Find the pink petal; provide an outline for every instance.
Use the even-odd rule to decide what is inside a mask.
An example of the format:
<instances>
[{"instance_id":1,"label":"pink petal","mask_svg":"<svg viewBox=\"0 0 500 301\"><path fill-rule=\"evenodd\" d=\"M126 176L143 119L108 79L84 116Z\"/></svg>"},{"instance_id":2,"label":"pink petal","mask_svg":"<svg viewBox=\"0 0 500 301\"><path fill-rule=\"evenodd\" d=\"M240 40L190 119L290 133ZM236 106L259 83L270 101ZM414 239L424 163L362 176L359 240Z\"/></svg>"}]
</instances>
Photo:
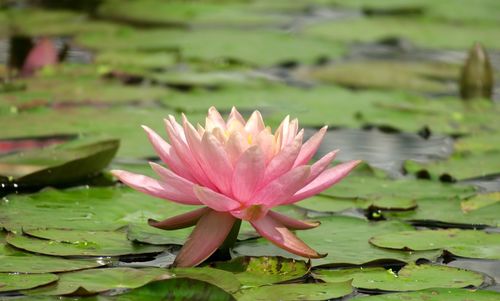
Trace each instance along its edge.
<instances>
[{"instance_id":1,"label":"pink petal","mask_svg":"<svg viewBox=\"0 0 500 301\"><path fill-rule=\"evenodd\" d=\"M255 204L263 204L269 207L275 206L284 202L294 195L297 191L303 187L310 173L310 166L300 166L286 173L263 188L255 194L250 203Z\"/></svg>"},{"instance_id":2,"label":"pink petal","mask_svg":"<svg viewBox=\"0 0 500 301\"><path fill-rule=\"evenodd\" d=\"M215 128L218 127L222 129L226 129L226 124L224 120L220 114L214 106L210 107L208 111L208 115L206 118L206 123L205 128L207 131L211 131Z\"/></svg>"},{"instance_id":3,"label":"pink petal","mask_svg":"<svg viewBox=\"0 0 500 301\"><path fill-rule=\"evenodd\" d=\"M155 163L151 162L150 161L150 165L155 172L159 175L163 182L170 186L174 187L180 192L184 194L188 197L192 199L197 199L193 191L193 187L194 183L187 180L179 176L168 169L161 166Z\"/></svg>"},{"instance_id":4,"label":"pink petal","mask_svg":"<svg viewBox=\"0 0 500 301\"><path fill-rule=\"evenodd\" d=\"M24 76L28 76L33 74L37 70L49 65L54 65L58 63L58 52L53 43L51 39L45 38L41 38L36 44L30 51L23 65L21 74Z\"/></svg>"},{"instance_id":5,"label":"pink petal","mask_svg":"<svg viewBox=\"0 0 500 301\"><path fill-rule=\"evenodd\" d=\"M264 175L265 167L264 157L258 145L256 145L251 147L242 154L235 166L232 178L232 192L235 198L243 203L247 201L252 197Z\"/></svg>"},{"instance_id":6,"label":"pink petal","mask_svg":"<svg viewBox=\"0 0 500 301\"><path fill-rule=\"evenodd\" d=\"M154 131L148 127L143 125L143 129L146 131L148 138L156 152L162 161L166 163L169 168L180 176L189 180L196 182L195 178L191 174L184 166L183 162L180 159L173 148Z\"/></svg>"},{"instance_id":7,"label":"pink petal","mask_svg":"<svg viewBox=\"0 0 500 301\"><path fill-rule=\"evenodd\" d=\"M294 164L294 167L297 166L303 165L308 163L317 151L322 141L327 130L327 126L325 126L322 128L312 136L309 140L304 143L300 152Z\"/></svg>"},{"instance_id":8,"label":"pink petal","mask_svg":"<svg viewBox=\"0 0 500 301\"><path fill-rule=\"evenodd\" d=\"M311 172L309 177L306 183L308 184L309 183L319 176L322 172L326 170L333 160L338 152L338 150L335 150L330 152L317 161L312 165L311 166Z\"/></svg>"},{"instance_id":9,"label":"pink petal","mask_svg":"<svg viewBox=\"0 0 500 301\"><path fill-rule=\"evenodd\" d=\"M192 194L188 195L167 183L163 183L152 178L142 175L131 173L126 171L118 170L112 170L111 173L115 176L121 181L132 188L138 191L160 198L183 204L194 205L202 205L197 198L191 198Z\"/></svg>"},{"instance_id":10,"label":"pink petal","mask_svg":"<svg viewBox=\"0 0 500 301\"><path fill-rule=\"evenodd\" d=\"M287 136L284 137L284 145L287 145L293 142L294 139L297 134L298 130L298 120L295 118L289 123Z\"/></svg>"},{"instance_id":11,"label":"pink petal","mask_svg":"<svg viewBox=\"0 0 500 301\"><path fill-rule=\"evenodd\" d=\"M208 188L197 185L195 185L193 189L194 192L200 202L216 211L224 212L234 210L241 207L241 204L235 200L231 199L226 196L216 192Z\"/></svg>"},{"instance_id":12,"label":"pink petal","mask_svg":"<svg viewBox=\"0 0 500 301\"><path fill-rule=\"evenodd\" d=\"M274 135L271 134L271 131L266 128L266 129L260 132L255 139L256 145L258 145L261 149L264 155L266 164L270 162L274 156L276 148L275 144Z\"/></svg>"},{"instance_id":13,"label":"pink petal","mask_svg":"<svg viewBox=\"0 0 500 301\"><path fill-rule=\"evenodd\" d=\"M233 167L228 157L224 148L218 140L210 133L206 132L203 137L201 143L201 148L204 164L201 166L205 173L221 192L227 195L231 194L231 179L233 172Z\"/></svg>"},{"instance_id":14,"label":"pink petal","mask_svg":"<svg viewBox=\"0 0 500 301\"><path fill-rule=\"evenodd\" d=\"M236 219L229 214L214 211L210 211L201 217L197 223L195 228L188 238L186 242L181 249L175 260L173 265L177 267L188 267L195 266L201 263L216 251L222 244L231 230L231 229Z\"/></svg>"},{"instance_id":15,"label":"pink petal","mask_svg":"<svg viewBox=\"0 0 500 301\"><path fill-rule=\"evenodd\" d=\"M245 120L242 116L237 110L234 106L233 106L230 113L226 123L226 127L234 121L237 121L243 125L245 125L246 121Z\"/></svg>"},{"instance_id":16,"label":"pink petal","mask_svg":"<svg viewBox=\"0 0 500 301\"><path fill-rule=\"evenodd\" d=\"M288 134L288 129L290 121L290 118L288 114L283 120L278 127L275 132L275 139L277 142L278 148L280 149L285 145L284 141L286 136L287 138Z\"/></svg>"},{"instance_id":17,"label":"pink petal","mask_svg":"<svg viewBox=\"0 0 500 301\"><path fill-rule=\"evenodd\" d=\"M147 220L150 226L165 230L173 230L190 227L196 224L203 214L209 213L210 209L206 207L203 207L180 215L178 215L161 221L157 221L152 219Z\"/></svg>"},{"instance_id":18,"label":"pink petal","mask_svg":"<svg viewBox=\"0 0 500 301\"><path fill-rule=\"evenodd\" d=\"M260 132L265 129L265 125L261 114L259 111L254 111L248 120L245 126L245 131L255 136Z\"/></svg>"},{"instance_id":19,"label":"pink petal","mask_svg":"<svg viewBox=\"0 0 500 301\"><path fill-rule=\"evenodd\" d=\"M287 251L300 256L308 258L321 258L326 256L326 254L320 254L308 246L291 232L283 225L270 216L267 215L260 219L251 222L252 226L256 229L259 234L270 241L277 246Z\"/></svg>"},{"instance_id":20,"label":"pink petal","mask_svg":"<svg viewBox=\"0 0 500 301\"><path fill-rule=\"evenodd\" d=\"M273 211L269 211L267 215L273 218L273 219L282 224L287 228L293 230L304 230L314 228L322 224L318 221L305 221L297 220L277 212Z\"/></svg>"},{"instance_id":21,"label":"pink petal","mask_svg":"<svg viewBox=\"0 0 500 301\"><path fill-rule=\"evenodd\" d=\"M269 163L266 170L263 183L267 183L277 178L282 175L286 172L292 169L294 163L300 151L302 143L303 132L301 131L294 139L293 143L286 145Z\"/></svg>"},{"instance_id":22,"label":"pink petal","mask_svg":"<svg viewBox=\"0 0 500 301\"><path fill-rule=\"evenodd\" d=\"M178 131L183 131L182 129L178 129L170 120L165 120L166 127L170 140L175 151L179 156L185 167L189 169L190 172L196 180L196 182L204 186L215 189L214 185L207 176L202 169L192 153L188 145L183 141L185 140L184 133L182 133L182 137Z\"/></svg>"},{"instance_id":23,"label":"pink petal","mask_svg":"<svg viewBox=\"0 0 500 301\"><path fill-rule=\"evenodd\" d=\"M239 158L243 153L243 152L247 150L249 146L248 142L246 142L245 138L238 132L232 132L229 137L226 143L225 148L228 157L232 165L234 166Z\"/></svg>"},{"instance_id":24,"label":"pink petal","mask_svg":"<svg viewBox=\"0 0 500 301\"><path fill-rule=\"evenodd\" d=\"M358 161L351 161L340 164L332 168L328 169L321 174L314 180L296 193L287 201L281 204L291 204L309 197L322 192L342 179L347 176L349 172L357 166L361 161L357 160Z\"/></svg>"}]
</instances>

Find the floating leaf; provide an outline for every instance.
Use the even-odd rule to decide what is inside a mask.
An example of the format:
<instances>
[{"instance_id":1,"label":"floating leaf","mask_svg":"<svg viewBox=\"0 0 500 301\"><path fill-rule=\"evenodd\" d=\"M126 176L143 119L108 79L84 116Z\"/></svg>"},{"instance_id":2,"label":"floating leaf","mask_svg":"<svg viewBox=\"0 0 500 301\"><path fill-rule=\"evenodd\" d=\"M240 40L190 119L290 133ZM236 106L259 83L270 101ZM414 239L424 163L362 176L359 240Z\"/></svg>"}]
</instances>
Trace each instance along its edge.
<instances>
[{"instance_id":1,"label":"floating leaf","mask_svg":"<svg viewBox=\"0 0 500 301\"><path fill-rule=\"evenodd\" d=\"M488 233L477 230L470 230L448 229L446 230L430 230L408 231L389 233L377 235L370 239L371 243L379 247L394 249L400 249L420 251L427 250L444 249L455 255L463 257L487 259L500 259L500 233Z\"/></svg>"},{"instance_id":2,"label":"floating leaf","mask_svg":"<svg viewBox=\"0 0 500 301\"><path fill-rule=\"evenodd\" d=\"M35 288L44 285L57 281L60 278L54 274L18 274L0 273L0 292L4 292Z\"/></svg>"},{"instance_id":3,"label":"floating leaf","mask_svg":"<svg viewBox=\"0 0 500 301\"><path fill-rule=\"evenodd\" d=\"M166 269L154 268L141 269L125 268L103 268L72 272L59 274L59 281L52 285L26 292L30 294L55 295L69 295L67 294L84 295L93 294L107 291L113 289L136 288L140 287L152 281L162 279L167 279L173 277L171 273Z\"/></svg>"},{"instance_id":4,"label":"floating leaf","mask_svg":"<svg viewBox=\"0 0 500 301\"><path fill-rule=\"evenodd\" d=\"M214 264L216 268L233 272L234 275L245 288L256 286L269 285L274 283L286 281L299 278L305 275L310 270L310 265L303 261L278 257L239 257L227 262L219 262Z\"/></svg>"},{"instance_id":5,"label":"floating leaf","mask_svg":"<svg viewBox=\"0 0 500 301\"><path fill-rule=\"evenodd\" d=\"M423 300L430 301L467 301L471 300L478 301L489 301L498 300L500 297L500 293L492 291L482 290L472 290L452 288L441 289L438 288L434 289L430 289L413 292L397 293L380 295L365 297L358 297L351 300L360 301L419 301Z\"/></svg>"},{"instance_id":6,"label":"floating leaf","mask_svg":"<svg viewBox=\"0 0 500 301\"><path fill-rule=\"evenodd\" d=\"M206 282L221 288L225 291L232 293L238 291L241 285L237 278L235 278L233 274L229 272L218 269L211 268L207 267L202 267L200 268L175 268L170 270L173 275L178 278L188 278Z\"/></svg>"},{"instance_id":7,"label":"floating leaf","mask_svg":"<svg viewBox=\"0 0 500 301\"><path fill-rule=\"evenodd\" d=\"M243 290L237 294L237 298L242 301L246 300L259 301L257 300L267 301L312 300L326 300L346 296L352 292L351 281L345 281L347 282L329 283L319 283L297 284L284 284L269 286L262 286Z\"/></svg>"},{"instance_id":8,"label":"floating leaf","mask_svg":"<svg viewBox=\"0 0 500 301\"><path fill-rule=\"evenodd\" d=\"M42 230L29 230L25 232L31 236L10 234L5 238L8 243L18 248L32 252L49 255L66 256L116 256L132 254L140 254L157 253L162 252L164 248L157 246L135 244L126 239L126 234L121 232L102 231L67 230L57 229L46 229Z\"/></svg>"},{"instance_id":9,"label":"floating leaf","mask_svg":"<svg viewBox=\"0 0 500 301\"><path fill-rule=\"evenodd\" d=\"M142 287L133 290L129 292L116 297L116 301L134 301L138 300L145 301L170 300L201 301L235 301L235 298L231 294L212 284L198 280L187 278L176 278L165 280L152 282Z\"/></svg>"},{"instance_id":10,"label":"floating leaf","mask_svg":"<svg viewBox=\"0 0 500 301\"><path fill-rule=\"evenodd\" d=\"M387 270L383 268L361 268L334 270L315 270L314 274L316 278L329 282L338 282L353 279L352 285L357 288L372 290L395 291L407 291L420 290L430 288L461 288L469 286L474 286L479 287L483 282L484 278L482 274L470 271L445 266L431 265L422 265L408 264L396 273L391 270Z\"/></svg>"},{"instance_id":11,"label":"floating leaf","mask_svg":"<svg viewBox=\"0 0 500 301\"><path fill-rule=\"evenodd\" d=\"M409 262L414 261L420 258L436 258L441 252L437 251L419 252L412 252L389 250L375 247L368 242L369 238L377 234L390 233L413 229L409 225L396 221L388 221L373 223L360 219L356 218L340 216L317 218L322 223L320 227L314 229L302 231L297 231L297 236L304 240L307 244L319 252L328 253L327 257L320 259L312 259L313 266L324 265L360 265L375 261L380 262ZM279 249L263 239L257 239L244 241L237 243L235 247L234 252L239 255L254 256L275 256L277 255L289 258L300 258Z\"/></svg>"},{"instance_id":12,"label":"floating leaf","mask_svg":"<svg viewBox=\"0 0 500 301\"><path fill-rule=\"evenodd\" d=\"M479 194L469 199L462 201L460 205L463 212L466 213L476 210L480 208L486 207L496 203L500 202L500 191L495 193L483 194Z\"/></svg>"},{"instance_id":13,"label":"floating leaf","mask_svg":"<svg viewBox=\"0 0 500 301\"><path fill-rule=\"evenodd\" d=\"M72 142L54 147L41 150L36 150L5 156L0 159L0 182L5 185L15 184L15 187L36 187L64 185L80 181L96 174L108 165L118 150L119 144L119 140L104 140L102 141L93 141L86 143L81 141L77 142Z\"/></svg>"}]
</instances>

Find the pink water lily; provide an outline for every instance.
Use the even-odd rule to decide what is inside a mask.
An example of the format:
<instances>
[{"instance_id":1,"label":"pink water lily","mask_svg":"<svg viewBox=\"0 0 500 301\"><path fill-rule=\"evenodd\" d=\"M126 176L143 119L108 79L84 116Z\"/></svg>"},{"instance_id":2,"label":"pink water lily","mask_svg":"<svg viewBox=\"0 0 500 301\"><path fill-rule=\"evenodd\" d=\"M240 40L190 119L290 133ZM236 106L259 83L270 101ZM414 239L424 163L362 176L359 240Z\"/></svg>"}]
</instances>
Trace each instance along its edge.
<instances>
[{"instance_id":1,"label":"pink water lily","mask_svg":"<svg viewBox=\"0 0 500 301\"><path fill-rule=\"evenodd\" d=\"M165 122L170 144L148 127L143 126L156 152L168 168L151 162L151 168L159 175L159 180L121 170L112 171L122 182L135 189L150 195L186 205L203 205L204 207L161 221L150 221L151 226L168 230L196 226L173 263L177 266L194 266L204 261L220 247L238 219L248 221L259 234L286 251L308 258L319 258L325 256L312 249L290 231L315 228L320 223L297 220L272 210L276 206L292 204L321 192L344 178L361 161L351 161L329 167L337 151L332 151L311 165L307 165L320 145L327 129L323 127L308 140L303 142L304 129L299 131L297 119L285 118L274 133L265 125L260 112L254 111L247 122L234 107L226 122L213 106L208 112L204 128L200 124L195 127L183 116L181 125L171 115Z\"/></svg>"}]
</instances>

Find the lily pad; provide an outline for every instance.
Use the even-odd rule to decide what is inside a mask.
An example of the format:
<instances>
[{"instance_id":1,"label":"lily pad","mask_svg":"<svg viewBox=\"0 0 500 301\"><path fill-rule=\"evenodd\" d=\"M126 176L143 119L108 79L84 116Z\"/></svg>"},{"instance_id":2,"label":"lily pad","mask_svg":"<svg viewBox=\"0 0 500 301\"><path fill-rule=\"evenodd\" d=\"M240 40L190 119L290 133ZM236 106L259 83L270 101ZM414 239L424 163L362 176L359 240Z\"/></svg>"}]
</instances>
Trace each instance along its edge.
<instances>
[{"instance_id":1,"label":"lily pad","mask_svg":"<svg viewBox=\"0 0 500 301\"><path fill-rule=\"evenodd\" d=\"M303 261L278 257L239 257L227 262L222 262L214 264L216 268L233 272L237 280L246 288L265 285L292 280L302 277L307 274L311 265Z\"/></svg>"},{"instance_id":2,"label":"lily pad","mask_svg":"<svg viewBox=\"0 0 500 301\"><path fill-rule=\"evenodd\" d=\"M368 208L384 210L411 210L416 208L417 204L415 200L404 198L383 197L379 199L345 199L320 195L315 196L300 202L298 205L303 208L321 212L338 212L349 209L355 208L368 209Z\"/></svg>"},{"instance_id":3,"label":"lily pad","mask_svg":"<svg viewBox=\"0 0 500 301\"><path fill-rule=\"evenodd\" d=\"M289 61L312 62L321 57L337 57L343 54L344 50L340 44L310 37L293 35L285 33L268 31L206 30L196 30L190 31L157 29L153 30L134 30L130 29L116 32L90 33L78 36L76 42L83 46L98 50L169 50L174 51L179 50L183 58L216 62L227 60L236 60L246 64L263 66L281 63Z\"/></svg>"},{"instance_id":4,"label":"lily pad","mask_svg":"<svg viewBox=\"0 0 500 301\"><path fill-rule=\"evenodd\" d=\"M175 277L180 278L188 278L206 282L221 288L225 291L230 293L234 293L239 290L241 285L237 278L235 278L233 274L229 272L218 269L211 268L207 267L203 267L199 268L176 268L169 270Z\"/></svg>"},{"instance_id":5,"label":"lily pad","mask_svg":"<svg viewBox=\"0 0 500 301\"><path fill-rule=\"evenodd\" d=\"M56 295L67 295L71 294L78 295L85 295L103 292L113 289L134 288L140 287L154 280L167 279L173 277L171 273L165 269L149 268L145 269L119 268L111 268L95 269L66 273L59 274L59 281L52 285L27 292L29 294Z\"/></svg>"},{"instance_id":6,"label":"lily pad","mask_svg":"<svg viewBox=\"0 0 500 301\"><path fill-rule=\"evenodd\" d=\"M7 185L12 185L24 187L41 187L50 185L55 186L68 184L77 182L95 175L108 165L118 150L119 144L119 140L84 141L72 142L54 147L41 150L36 150L5 156L0 159L0 183Z\"/></svg>"},{"instance_id":7,"label":"lily pad","mask_svg":"<svg viewBox=\"0 0 500 301\"><path fill-rule=\"evenodd\" d=\"M467 301L471 300L478 301L492 301L500 298L500 293L492 291L482 290L472 290L452 288L437 288L435 289L430 289L413 292L397 293L363 297L358 297L351 300L360 301L419 301L423 300L430 301Z\"/></svg>"},{"instance_id":8,"label":"lily pad","mask_svg":"<svg viewBox=\"0 0 500 301\"><path fill-rule=\"evenodd\" d=\"M4 292L20 290L29 289L37 287L51 283L56 281L60 278L54 274L20 274L0 273L0 292Z\"/></svg>"},{"instance_id":9,"label":"lily pad","mask_svg":"<svg viewBox=\"0 0 500 301\"><path fill-rule=\"evenodd\" d=\"M134 254L140 254L157 253L162 252L164 248L156 246L135 244L126 239L126 233L106 231L63 230L57 229L46 229L42 230L29 230L25 232L31 236L10 234L5 238L8 243L18 248L32 252L49 255L66 256L116 256Z\"/></svg>"},{"instance_id":10,"label":"lily pad","mask_svg":"<svg viewBox=\"0 0 500 301\"><path fill-rule=\"evenodd\" d=\"M198 280L187 278L174 278L165 280L152 282L142 287L133 290L129 292L116 297L116 301L134 301L138 300L145 301L168 300L172 300L215 301L235 301L236 299L229 293L215 285Z\"/></svg>"},{"instance_id":11,"label":"lily pad","mask_svg":"<svg viewBox=\"0 0 500 301\"><path fill-rule=\"evenodd\" d=\"M488 233L477 230L470 230L448 229L446 230L433 230L405 231L376 235L369 240L375 246L392 249L400 249L420 251L427 250L444 249L455 255L463 257L487 259L500 259L500 233Z\"/></svg>"},{"instance_id":12,"label":"lily pad","mask_svg":"<svg viewBox=\"0 0 500 301\"><path fill-rule=\"evenodd\" d=\"M81 188L62 190L46 189L38 193L30 195L9 195L0 201L0 226L10 231L21 232L22 228L27 229L35 229L42 226L46 228L73 229L87 231L111 231L121 228L130 224L141 223L145 224L148 218L160 220L178 214L184 213L197 207L185 206L148 196L128 188L120 187L96 188ZM123 234L112 234L120 236ZM125 239L125 232L122 239Z\"/></svg>"},{"instance_id":13,"label":"lily pad","mask_svg":"<svg viewBox=\"0 0 500 301\"><path fill-rule=\"evenodd\" d=\"M328 253L327 257L320 259L312 259L313 266L326 265L332 266L353 265L360 265L372 262L411 262L421 258L426 258L430 259L435 258L440 255L440 251L413 252L389 250L376 247L370 244L368 240L375 235L384 233L390 233L413 229L409 225L396 221L386 221L374 223L361 219L343 216L331 216L317 219L323 223L318 227L314 229L303 231L299 231L295 234L315 250L324 253ZM258 239L244 241L237 243L233 251L238 255L255 256L275 256L277 255L289 258L300 258L276 247L264 239Z\"/></svg>"},{"instance_id":14,"label":"lily pad","mask_svg":"<svg viewBox=\"0 0 500 301\"><path fill-rule=\"evenodd\" d=\"M127 235L128 239L132 241L140 242L145 243L156 245L163 245L172 244L183 245L191 232L192 232L193 228L185 228L177 230L164 230L152 227L146 223L137 223L128 225Z\"/></svg>"},{"instance_id":15,"label":"lily pad","mask_svg":"<svg viewBox=\"0 0 500 301\"><path fill-rule=\"evenodd\" d=\"M445 266L431 265L422 265L408 264L396 273L391 270L377 267L373 268L362 268L335 270L315 270L314 276L326 282L338 282L353 279L352 285L357 288L372 290L395 291L409 291L426 289L431 288L461 288L469 286L479 287L483 282L484 278L482 274L470 271Z\"/></svg>"},{"instance_id":16,"label":"lily pad","mask_svg":"<svg viewBox=\"0 0 500 301\"><path fill-rule=\"evenodd\" d=\"M463 212L466 213L500 202L500 192L494 192L496 193L483 194L479 194L469 199L462 201L460 205Z\"/></svg>"},{"instance_id":17,"label":"lily pad","mask_svg":"<svg viewBox=\"0 0 500 301\"><path fill-rule=\"evenodd\" d=\"M351 281L345 281L347 282L329 283L319 283L297 284L284 284L269 286L264 286L247 289L240 291L237 295L238 300L249 300L256 301L260 300L264 301L275 301L310 300L325 300L343 297L351 293L352 291Z\"/></svg>"}]
</instances>

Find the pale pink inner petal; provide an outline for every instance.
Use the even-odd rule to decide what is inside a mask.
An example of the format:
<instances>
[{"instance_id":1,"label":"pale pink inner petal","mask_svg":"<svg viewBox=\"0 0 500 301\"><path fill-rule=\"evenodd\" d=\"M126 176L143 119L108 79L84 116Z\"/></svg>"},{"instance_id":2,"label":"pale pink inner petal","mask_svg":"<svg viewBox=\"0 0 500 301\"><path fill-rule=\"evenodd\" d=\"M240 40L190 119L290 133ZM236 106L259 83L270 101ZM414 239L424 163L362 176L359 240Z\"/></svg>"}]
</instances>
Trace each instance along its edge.
<instances>
[{"instance_id":1,"label":"pale pink inner petal","mask_svg":"<svg viewBox=\"0 0 500 301\"><path fill-rule=\"evenodd\" d=\"M224 120L220 114L215 107L213 107L213 106L209 108L208 115L206 119L205 129L208 131L212 131L213 129L218 127L219 128L224 129L226 128L226 124Z\"/></svg>"},{"instance_id":2,"label":"pale pink inner petal","mask_svg":"<svg viewBox=\"0 0 500 301\"><path fill-rule=\"evenodd\" d=\"M227 195L231 195L232 191L231 187L231 183L233 171L233 167L222 144L210 133L208 132L204 134L201 142L204 164L201 165L204 171L215 185L219 191Z\"/></svg>"},{"instance_id":3,"label":"pale pink inner petal","mask_svg":"<svg viewBox=\"0 0 500 301\"><path fill-rule=\"evenodd\" d=\"M266 164L270 162L275 155L276 150L276 145L274 135L271 134L271 130L267 127L266 129L260 132L255 138L255 144L259 146L264 155L266 163Z\"/></svg>"},{"instance_id":4,"label":"pale pink inner petal","mask_svg":"<svg viewBox=\"0 0 500 301\"><path fill-rule=\"evenodd\" d=\"M259 111L254 111L248 120L245 126L245 128L246 132L247 132L253 136L255 136L260 132L265 129L265 125L262 116Z\"/></svg>"},{"instance_id":5,"label":"pale pink inner petal","mask_svg":"<svg viewBox=\"0 0 500 301\"><path fill-rule=\"evenodd\" d=\"M178 188L146 176L119 170L112 170L111 173L124 183L134 189L152 196L183 204L194 205L201 205L202 203L196 198L191 198L192 194L186 194L178 189Z\"/></svg>"},{"instance_id":6,"label":"pale pink inner petal","mask_svg":"<svg viewBox=\"0 0 500 301\"><path fill-rule=\"evenodd\" d=\"M228 197L227 196L214 191L208 188L196 185L195 185L193 189L194 193L197 197L200 202L216 211L225 212L235 210L241 207L241 203Z\"/></svg>"},{"instance_id":7,"label":"pale pink inner petal","mask_svg":"<svg viewBox=\"0 0 500 301\"><path fill-rule=\"evenodd\" d=\"M248 142L245 139L241 134L240 132L232 132L229 137L227 141L225 146L225 150L230 161L233 166L234 166L241 155L246 151L249 146Z\"/></svg>"},{"instance_id":8,"label":"pale pink inner petal","mask_svg":"<svg viewBox=\"0 0 500 301\"><path fill-rule=\"evenodd\" d=\"M356 160L358 161L351 161L343 163L331 168L326 170L310 183L293 195L290 199L285 202L280 204L290 204L304 199L310 197L323 191L341 180L348 175L348 173L358 165L362 161Z\"/></svg>"},{"instance_id":9,"label":"pale pink inner petal","mask_svg":"<svg viewBox=\"0 0 500 301\"><path fill-rule=\"evenodd\" d=\"M236 219L229 214L214 211L210 211L202 216L197 223L195 228L181 249L175 260L173 265L179 267L188 267L195 266L201 263L217 250L222 244L231 230L232 227Z\"/></svg>"},{"instance_id":10,"label":"pale pink inner petal","mask_svg":"<svg viewBox=\"0 0 500 301\"><path fill-rule=\"evenodd\" d=\"M232 179L232 191L235 198L240 202L244 203L251 199L264 175L265 167L265 160L261 150L258 146L252 146L241 155L235 166Z\"/></svg>"},{"instance_id":11,"label":"pale pink inner petal","mask_svg":"<svg viewBox=\"0 0 500 301\"><path fill-rule=\"evenodd\" d=\"M327 255L320 254L307 245L290 231L283 225L270 216L267 215L257 221L251 221L252 226L256 229L259 234L267 239L277 246L290 252L297 255L308 258L320 258Z\"/></svg>"},{"instance_id":12,"label":"pale pink inner petal","mask_svg":"<svg viewBox=\"0 0 500 301\"><path fill-rule=\"evenodd\" d=\"M230 113L226 123L226 127L229 128L231 124L236 122L240 124L244 127L244 126L246 123L245 119L242 116L237 110L234 106L233 106Z\"/></svg>"},{"instance_id":13,"label":"pale pink inner petal","mask_svg":"<svg viewBox=\"0 0 500 301\"><path fill-rule=\"evenodd\" d=\"M265 174L263 183L268 183L279 177L292 168L296 158L300 151L302 143L303 131L297 135L292 143L287 145L275 156L272 159L267 166Z\"/></svg>"}]
</instances>

